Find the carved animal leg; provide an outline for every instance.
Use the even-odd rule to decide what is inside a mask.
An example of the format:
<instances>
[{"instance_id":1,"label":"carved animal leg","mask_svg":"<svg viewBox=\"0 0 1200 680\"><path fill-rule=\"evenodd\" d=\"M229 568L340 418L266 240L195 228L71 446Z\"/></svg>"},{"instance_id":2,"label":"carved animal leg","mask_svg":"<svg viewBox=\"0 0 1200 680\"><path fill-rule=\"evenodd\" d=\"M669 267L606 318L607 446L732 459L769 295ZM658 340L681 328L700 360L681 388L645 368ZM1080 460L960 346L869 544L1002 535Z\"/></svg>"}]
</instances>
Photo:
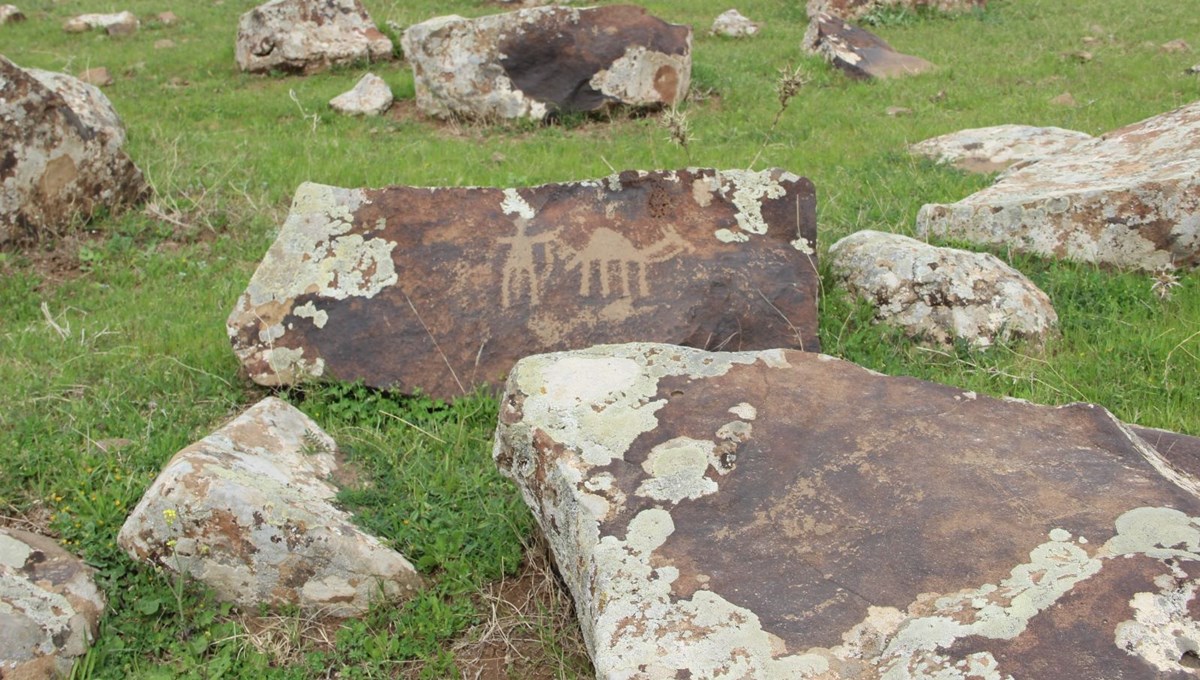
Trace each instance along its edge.
<instances>
[{"instance_id":1,"label":"carved animal leg","mask_svg":"<svg viewBox=\"0 0 1200 680\"><path fill-rule=\"evenodd\" d=\"M609 297L611 289L610 284L610 272L608 271L612 263L614 262L601 260L600 265L601 296L605 298Z\"/></svg>"}]
</instances>

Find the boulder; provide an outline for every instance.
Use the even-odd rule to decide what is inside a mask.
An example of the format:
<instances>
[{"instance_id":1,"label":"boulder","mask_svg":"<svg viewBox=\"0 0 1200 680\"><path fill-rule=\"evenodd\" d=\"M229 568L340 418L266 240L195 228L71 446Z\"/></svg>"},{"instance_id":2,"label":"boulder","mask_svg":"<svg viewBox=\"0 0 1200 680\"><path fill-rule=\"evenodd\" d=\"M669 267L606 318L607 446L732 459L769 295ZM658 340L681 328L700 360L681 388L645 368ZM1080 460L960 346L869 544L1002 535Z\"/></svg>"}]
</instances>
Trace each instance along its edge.
<instances>
[{"instance_id":1,"label":"boulder","mask_svg":"<svg viewBox=\"0 0 1200 680\"><path fill-rule=\"evenodd\" d=\"M235 352L251 379L263 385L288 385L308 379L361 380L371 386L450 399L483 384L498 387L516 360L529 354L642 338L708 348L817 347L817 299L815 191L810 181L779 170L757 172L692 169L675 172L625 172L598 180L522 188L425 188L345 189L306 183L297 190L289 216L226 323Z\"/></svg>"},{"instance_id":2,"label":"boulder","mask_svg":"<svg viewBox=\"0 0 1200 680\"><path fill-rule=\"evenodd\" d=\"M830 264L835 276L852 295L874 304L878 321L903 328L907 333L943 344L962 340L976 347L985 347L1017 338L1040 343L1057 327L1057 315L1048 296L1022 274L991 254L936 247L902 235L873 231L859 231L840 240L829 249Z\"/></svg>"},{"instance_id":3,"label":"boulder","mask_svg":"<svg viewBox=\"0 0 1200 680\"><path fill-rule=\"evenodd\" d=\"M130 35L136 32L140 26L140 22L134 14L128 11L123 11L118 13L104 14L83 14L70 19L62 25L65 32L80 33L92 30L103 30L110 35Z\"/></svg>"},{"instance_id":4,"label":"boulder","mask_svg":"<svg viewBox=\"0 0 1200 680\"><path fill-rule=\"evenodd\" d=\"M0 677L16 680L42 678L69 678L75 661L86 653L97 635L99 621L107 602L93 581L94 570L50 538L10 528L0 528Z\"/></svg>"},{"instance_id":5,"label":"boulder","mask_svg":"<svg viewBox=\"0 0 1200 680\"><path fill-rule=\"evenodd\" d=\"M242 71L264 74L273 70L310 74L333 66L362 61L379 61L391 59L393 44L375 25L359 0L271 0L240 16L236 43L236 61Z\"/></svg>"},{"instance_id":6,"label":"boulder","mask_svg":"<svg viewBox=\"0 0 1200 680\"><path fill-rule=\"evenodd\" d=\"M43 235L58 233L78 217L87 217L100 208L114 212L140 200L148 189L142 174L124 151L125 132L111 103L99 89L66 75L19 67L0 55L0 247L33 241Z\"/></svg>"},{"instance_id":7,"label":"boulder","mask_svg":"<svg viewBox=\"0 0 1200 680\"><path fill-rule=\"evenodd\" d=\"M758 33L760 26L743 15L736 9L731 9L722 13L715 19L711 29L712 34L733 38L749 37Z\"/></svg>"},{"instance_id":8,"label":"boulder","mask_svg":"<svg viewBox=\"0 0 1200 680\"><path fill-rule=\"evenodd\" d=\"M152 484L120 530L117 542L130 556L197 579L213 590L219 598L247 608L297 606L306 611L344 617L363 613L374 599L404 599L422 586L422 579L404 557L354 526L348 513L334 506L337 489L327 480L337 468L334 441L303 413L277 398L267 397L217 431L177 453Z\"/></svg>"},{"instance_id":9,"label":"boulder","mask_svg":"<svg viewBox=\"0 0 1200 680\"><path fill-rule=\"evenodd\" d=\"M803 41L804 50L819 56L851 77L861 79L880 79L920 74L935 68L933 64L921 58L897 52L885 41L872 33L827 13L812 14Z\"/></svg>"},{"instance_id":10,"label":"boulder","mask_svg":"<svg viewBox=\"0 0 1200 680\"><path fill-rule=\"evenodd\" d=\"M819 13L826 13L846 19L855 19L879 10L896 9L914 11L922 9L931 9L946 12L966 11L985 7L987 0L807 0L807 12L810 17Z\"/></svg>"},{"instance_id":11,"label":"boulder","mask_svg":"<svg viewBox=\"0 0 1200 680\"><path fill-rule=\"evenodd\" d=\"M1040 127L1008 124L982 128L966 129L925 140L908 147L911 153L970 172L985 173L999 172L1013 166L1021 167L1045 158L1055 156L1073 148L1080 143L1094 138L1086 133L1055 127Z\"/></svg>"},{"instance_id":12,"label":"boulder","mask_svg":"<svg viewBox=\"0 0 1200 680\"><path fill-rule=\"evenodd\" d=\"M24 21L26 18L19 8L10 4L0 5L0 25L2 25Z\"/></svg>"},{"instance_id":13,"label":"boulder","mask_svg":"<svg viewBox=\"0 0 1200 680\"><path fill-rule=\"evenodd\" d=\"M917 219L917 232L922 236L951 237L1045 256L1152 271L1173 267L1195 267L1200 259L1200 101L1120 129L1022 169L1010 171L991 186L951 205L932 204L921 207Z\"/></svg>"},{"instance_id":14,"label":"boulder","mask_svg":"<svg viewBox=\"0 0 1200 680\"><path fill-rule=\"evenodd\" d=\"M372 73L367 73L358 82L353 89L335 97L330 101L330 105L334 110L345 114L374 116L379 115L386 111L393 102L393 94L386 81Z\"/></svg>"},{"instance_id":15,"label":"boulder","mask_svg":"<svg viewBox=\"0 0 1200 680\"><path fill-rule=\"evenodd\" d=\"M527 357L513 369L501 406L494 455L501 471L515 481L546 537L570 593L599 678L1189 678L1200 636L1194 599L1200 584L1200 482L1168 464L1157 451L1099 405L1075 404L1056 408L985 396L912 378L885 376L825 355L782 350L718 354L665 345L635 344Z\"/></svg>"},{"instance_id":16,"label":"boulder","mask_svg":"<svg viewBox=\"0 0 1200 680\"><path fill-rule=\"evenodd\" d=\"M453 15L440 17L409 27L402 36L403 52L413 68L417 103L422 112L435 117L486 120L521 118L539 120L556 111L593 111L617 104L648 108L676 104L686 96L691 72L691 27L667 23L632 5L614 5L584 9L556 6L531 8L473 19Z\"/></svg>"}]
</instances>

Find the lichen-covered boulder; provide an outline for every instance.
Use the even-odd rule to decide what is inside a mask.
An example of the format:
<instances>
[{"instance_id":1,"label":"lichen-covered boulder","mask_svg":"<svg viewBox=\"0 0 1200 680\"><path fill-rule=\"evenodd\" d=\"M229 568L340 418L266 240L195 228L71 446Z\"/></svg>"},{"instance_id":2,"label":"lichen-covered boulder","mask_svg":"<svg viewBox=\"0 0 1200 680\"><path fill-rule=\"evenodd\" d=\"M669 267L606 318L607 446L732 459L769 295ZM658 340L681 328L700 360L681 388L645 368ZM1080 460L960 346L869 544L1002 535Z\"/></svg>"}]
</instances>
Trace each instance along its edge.
<instances>
[{"instance_id":1,"label":"lichen-covered boulder","mask_svg":"<svg viewBox=\"0 0 1200 680\"><path fill-rule=\"evenodd\" d=\"M934 69L934 65L922 58L899 53L881 38L840 18L827 13L817 13L810 16L810 21L803 40L803 47L809 53L821 56L828 62L851 77L861 79L880 79L916 75Z\"/></svg>"},{"instance_id":2,"label":"lichen-covered boulder","mask_svg":"<svg viewBox=\"0 0 1200 680\"><path fill-rule=\"evenodd\" d=\"M394 96L388 84L380 77L372 73L367 73L358 81L353 89L337 96L330 101L331 108L338 112L353 115L377 116L386 111L393 104Z\"/></svg>"},{"instance_id":3,"label":"lichen-covered boulder","mask_svg":"<svg viewBox=\"0 0 1200 680\"><path fill-rule=\"evenodd\" d=\"M94 570L47 537L9 528L0 528L0 678L16 680L69 677L75 661L88 651L98 632L99 620L105 609L105 599L93 581Z\"/></svg>"},{"instance_id":4,"label":"lichen-covered boulder","mask_svg":"<svg viewBox=\"0 0 1200 680\"><path fill-rule=\"evenodd\" d=\"M757 34L760 28L759 24L742 15L737 9L730 9L717 16L711 28L711 32L716 35L733 38L740 38L749 37Z\"/></svg>"},{"instance_id":5,"label":"lichen-covered boulder","mask_svg":"<svg viewBox=\"0 0 1200 680\"><path fill-rule=\"evenodd\" d=\"M123 149L126 134L112 105L99 89L66 75L19 67L0 55L0 247L35 241L43 235L58 233L77 218L88 217L101 208L115 212L142 199L148 188L141 173Z\"/></svg>"},{"instance_id":6,"label":"lichen-covered boulder","mask_svg":"<svg viewBox=\"0 0 1200 680\"><path fill-rule=\"evenodd\" d=\"M440 118L463 118L485 120L525 118L539 121L554 111L595 111L618 103L645 108L681 103L690 83L692 34L689 26L669 24L632 5L614 5L583 9L558 6L531 8L469 20L455 15L439 17L407 28L401 40L405 56L413 67L417 104L426 114Z\"/></svg>"},{"instance_id":7,"label":"lichen-covered boulder","mask_svg":"<svg viewBox=\"0 0 1200 680\"><path fill-rule=\"evenodd\" d=\"M1101 407L1081 403L1056 408L993 398L912 378L884 376L827 356L785 350L717 354L673 346L635 344L528 357L514 367L502 402L494 454L501 471L515 480L549 543L574 602L598 678L822 678L1186 678L1200 642L1196 597L1200 584L1200 484Z\"/></svg>"},{"instance_id":8,"label":"lichen-covered boulder","mask_svg":"<svg viewBox=\"0 0 1200 680\"><path fill-rule=\"evenodd\" d=\"M365 611L374 599L405 599L423 584L409 561L351 523L350 515L333 504L336 488L327 480L336 468L334 441L309 418L285 402L269 396L220 429L176 454L149 488L120 531L117 542L134 559L151 562L201 581L223 599L247 607L296 605L306 611L335 616L351 616Z\"/></svg>"},{"instance_id":9,"label":"lichen-covered boulder","mask_svg":"<svg viewBox=\"0 0 1200 680\"><path fill-rule=\"evenodd\" d=\"M910 334L941 343L963 340L976 347L985 347L1014 338L1041 343L1057 327L1057 315L1048 296L1022 274L993 255L950 248L940 248L902 235L873 231L859 231L836 242L829 250L830 264L835 276L850 293L873 304L879 321L905 329Z\"/></svg>"},{"instance_id":10,"label":"lichen-covered boulder","mask_svg":"<svg viewBox=\"0 0 1200 680\"><path fill-rule=\"evenodd\" d=\"M360 61L384 61L392 57L393 44L375 25L359 0L271 0L242 15L239 21L235 55L238 66L243 72L266 73L273 70L310 74L334 66Z\"/></svg>"},{"instance_id":11,"label":"lichen-covered boulder","mask_svg":"<svg viewBox=\"0 0 1200 680\"><path fill-rule=\"evenodd\" d=\"M908 147L911 153L941 163L945 163L966 171L980 173L998 172L1012 167L1018 168L1046 158L1056 156L1094 138L1086 133L1055 127L1041 127L1008 124L981 128L967 129L924 140Z\"/></svg>"},{"instance_id":12,"label":"lichen-covered boulder","mask_svg":"<svg viewBox=\"0 0 1200 680\"><path fill-rule=\"evenodd\" d=\"M783 171L689 169L676 172L623 172L603 179L525 188L425 188L343 189L307 183L298 189L288 219L228 319L227 328L236 354L253 381L266 385L292 384L308 379L360 381L375 387L452 399L482 385L498 387L513 364L527 354L643 339L711 348L737 349L779 347L817 349L816 194L811 181Z\"/></svg>"},{"instance_id":13,"label":"lichen-covered boulder","mask_svg":"<svg viewBox=\"0 0 1200 680\"><path fill-rule=\"evenodd\" d=\"M1193 267L1200 263L1200 101L1131 125L1021 169L1008 172L994 184L952 205L932 204L923 206L917 216L917 232L922 236L950 237L1052 257L1152 271L1173 267Z\"/></svg>"},{"instance_id":14,"label":"lichen-covered boulder","mask_svg":"<svg viewBox=\"0 0 1200 680\"><path fill-rule=\"evenodd\" d=\"M0 25L2 25L24 21L26 17L17 6L10 4L0 5Z\"/></svg>"},{"instance_id":15,"label":"lichen-covered boulder","mask_svg":"<svg viewBox=\"0 0 1200 680\"><path fill-rule=\"evenodd\" d=\"M117 13L103 14L85 14L74 17L66 21L63 25L63 30L70 33L80 33L92 30L103 30L110 35L131 35L137 31L140 26L140 21L132 12L122 11Z\"/></svg>"},{"instance_id":16,"label":"lichen-covered boulder","mask_svg":"<svg viewBox=\"0 0 1200 680\"><path fill-rule=\"evenodd\" d=\"M985 7L987 0L807 0L807 11L809 16L824 12L846 19L854 19L876 11L890 9L915 10L926 8L947 12L952 12L976 9Z\"/></svg>"}]
</instances>

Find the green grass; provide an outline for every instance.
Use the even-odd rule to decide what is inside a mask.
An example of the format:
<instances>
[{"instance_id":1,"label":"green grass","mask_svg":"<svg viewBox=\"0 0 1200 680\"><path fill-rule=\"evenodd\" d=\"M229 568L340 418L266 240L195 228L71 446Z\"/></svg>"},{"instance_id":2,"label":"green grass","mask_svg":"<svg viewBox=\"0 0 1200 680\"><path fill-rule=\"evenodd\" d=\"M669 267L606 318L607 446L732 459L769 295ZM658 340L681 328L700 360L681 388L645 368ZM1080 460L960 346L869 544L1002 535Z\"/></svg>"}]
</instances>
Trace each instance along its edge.
<instances>
[{"instance_id":1,"label":"green grass","mask_svg":"<svg viewBox=\"0 0 1200 680\"><path fill-rule=\"evenodd\" d=\"M941 65L933 74L883 84L851 82L800 52L804 3L746 0L738 9L764 26L754 40L737 41L705 35L726 0L646 1L653 14L695 26L694 82L709 98L685 105L695 137L687 152L669 143L657 117L568 117L558 125L447 126L409 115L366 120L335 116L326 102L358 81L365 65L304 78L238 74L232 57L237 18L254 0L180 3L174 28L147 21L132 38L63 34L59 24L74 13L128 9L147 19L167 7L157 0L24 1L28 22L0 28L3 53L21 65L70 72L106 65L117 81L106 89L130 132L128 150L155 186L158 218L139 211L99 220L29 252L0 254L0 492L4 522L51 532L97 567L110 604L99 640L76 673L80 677L322 677L331 668L342 677L458 677L459 646L489 614L482 593L519 569L533 525L513 486L497 475L488 454L497 404L482 394L449 405L385 395L353 386L328 386L283 394L332 433L360 469L367 486L341 497L362 524L413 559L433 586L403 607L382 607L329 633L331 645L314 642L303 616L284 617L276 640L286 653L255 643L245 613L213 602L204 592L129 560L114 545L123 518L170 456L267 392L240 378L223 322L275 234L295 187L304 180L341 185L521 185L596 177L626 168L743 167L762 150L756 167L779 166L811 177L818 187L821 247L859 228L910 232L921 204L958 200L989 181L908 158L905 144L957 129L1010 122L1062 126L1096 134L1198 99L1200 79L1183 74L1200 56L1162 53L1157 44L1200 35L1200 14L1169 3L1149 13L1135 0L994 0L986 11L955 17L882 13L873 29L897 47ZM873 368L1046 403L1097 401L1128 421L1200 435L1200 285L1191 273L1167 302L1151 293L1152 277L997 252L1031 277L1055 302L1063 332L1043 349L931 350L871 322L871 309L842 298L825 269L820 330L825 351ZM476 0L364 0L376 21L408 24L450 12L471 16L499 10ZM535 666L513 666L513 678L536 666L550 678L586 676L591 670L567 631L541 625ZM771 131L779 68L802 64L813 77ZM372 65L403 101L413 98L412 77L403 63ZM1068 90L1080 105L1066 109L1048 102ZM1059 55L1085 47L1095 58L1085 64ZM912 116L889 118L888 106L912 108ZM1084 47L1095 26L1101 41ZM153 48L164 37L176 47Z\"/></svg>"}]
</instances>

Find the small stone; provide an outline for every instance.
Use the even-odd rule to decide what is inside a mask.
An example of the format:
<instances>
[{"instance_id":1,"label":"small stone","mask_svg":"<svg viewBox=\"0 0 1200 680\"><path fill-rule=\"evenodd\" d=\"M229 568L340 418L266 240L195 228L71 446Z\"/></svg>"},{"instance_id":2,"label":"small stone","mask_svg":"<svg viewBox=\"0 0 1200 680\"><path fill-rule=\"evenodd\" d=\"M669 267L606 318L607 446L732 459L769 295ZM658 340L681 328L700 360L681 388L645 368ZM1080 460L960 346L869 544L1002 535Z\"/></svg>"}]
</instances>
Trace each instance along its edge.
<instances>
[{"instance_id":1,"label":"small stone","mask_svg":"<svg viewBox=\"0 0 1200 680\"><path fill-rule=\"evenodd\" d=\"M893 106L889 106L885 111L886 115L893 117L903 117L913 115L913 110L907 107Z\"/></svg>"},{"instance_id":2,"label":"small stone","mask_svg":"<svg viewBox=\"0 0 1200 680\"><path fill-rule=\"evenodd\" d=\"M1089 46L1097 44L1101 42L1101 39L1093 36L1085 36L1081 38L1081 39L1084 44Z\"/></svg>"},{"instance_id":3,"label":"small stone","mask_svg":"<svg viewBox=\"0 0 1200 680\"><path fill-rule=\"evenodd\" d=\"M118 36L130 35L136 32L141 24L135 15L128 11L123 11L118 13L108 14L83 14L68 20L63 26L64 31L71 33L79 33L91 30L105 30L109 35Z\"/></svg>"},{"instance_id":4,"label":"small stone","mask_svg":"<svg viewBox=\"0 0 1200 680\"><path fill-rule=\"evenodd\" d=\"M1065 92L1049 100L1049 103L1055 105L1073 108L1077 106L1077 102L1070 92Z\"/></svg>"},{"instance_id":5,"label":"small stone","mask_svg":"<svg viewBox=\"0 0 1200 680\"><path fill-rule=\"evenodd\" d=\"M1090 62L1094 57L1093 52L1082 50L1075 51L1070 51L1061 53L1062 58L1071 59L1083 63Z\"/></svg>"},{"instance_id":6,"label":"small stone","mask_svg":"<svg viewBox=\"0 0 1200 680\"><path fill-rule=\"evenodd\" d=\"M381 114L389 108L393 102L393 94L386 81L372 73L367 73L358 82L353 89L334 98L330 102L330 106L336 111L346 114L355 115L376 116Z\"/></svg>"},{"instance_id":7,"label":"small stone","mask_svg":"<svg viewBox=\"0 0 1200 680\"><path fill-rule=\"evenodd\" d=\"M26 20L25 15L21 12L19 8L11 4L0 5L0 25L20 22Z\"/></svg>"},{"instance_id":8,"label":"small stone","mask_svg":"<svg viewBox=\"0 0 1200 680\"><path fill-rule=\"evenodd\" d=\"M803 40L803 49L809 53L819 55L851 77L866 79L882 79L920 74L936 68L933 64L921 58L897 52L885 41L872 33L827 13L810 14L810 21Z\"/></svg>"},{"instance_id":9,"label":"small stone","mask_svg":"<svg viewBox=\"0 0 1200 680\"><path fill-rule=\"evenodd\" d=\"M78 76L79 80L92 85L99 86L107 86L113 84L113 79L107 68L103 67L95 67L81 72Z\"/></svg>"},{"instance_id":10,"label":"small stone","mask_svg":"<svg viewBox=\"0 0 1200 680\"><path fill-rule=\"evenodd\" d=\"M155 41L153 45L154 49L168 49L173 48L177 45L173 40L169 39L161 39L156 41Z\"/></svg>"},{"instance_id":11,"label":"small stone","mask_svg":"<svg viewBox=\"0 0 1200 680\"><path fill-rule=\"evenodd\" d=\"M179 17L174 13L170 11L166 11L155 15L158 22L165 26L172 26L178 23Z\"/></svg>"},{"instance_id":12,"label":"small stone","mask_svg":"<svg viewBox=\"0 0 1200 680\"><path fill-rule=\"evenodd\" d=\"M1186 70L1186 73L1193 75L1200 74L1200 64L1196 64Z\"/></svg>"},{"instance_id":13,"label":"small stone","mask_svg":"<svg viewBox=\"0 0 1200 680\"><path fill-rule=\"evenodd\" d=\"M1163 52L1170 53L1186 53L1192 51L1189 43L1182 39L1176 39L1167 42L1161 45L1160 48Z\"/></svg>"},{"instance_id":14,"label":"small stone","mask_svg":"<svg viewBox=\"0 0 1200 680\"><path fill-rule=\"evenodd\" d=\"M264 73L274 70L308 74L361 60L384 61L392 58L393 44L375 25L359 0L271 0L241 15L238 26L235 55L238 66L243 72Z\"/></svg>"},{"instance_id":15,"label":"small stone","mask_svg":"<svg viewBox=\"0 0 1200 680\"><path fill-rule=\"evenodd\" d=\"M729 9L715 19L711 29L712 34L733 38L741 38L753 36L760 30L760 25L752 21L743 15L736 9Z\"/></svg>"}]
</instances>

